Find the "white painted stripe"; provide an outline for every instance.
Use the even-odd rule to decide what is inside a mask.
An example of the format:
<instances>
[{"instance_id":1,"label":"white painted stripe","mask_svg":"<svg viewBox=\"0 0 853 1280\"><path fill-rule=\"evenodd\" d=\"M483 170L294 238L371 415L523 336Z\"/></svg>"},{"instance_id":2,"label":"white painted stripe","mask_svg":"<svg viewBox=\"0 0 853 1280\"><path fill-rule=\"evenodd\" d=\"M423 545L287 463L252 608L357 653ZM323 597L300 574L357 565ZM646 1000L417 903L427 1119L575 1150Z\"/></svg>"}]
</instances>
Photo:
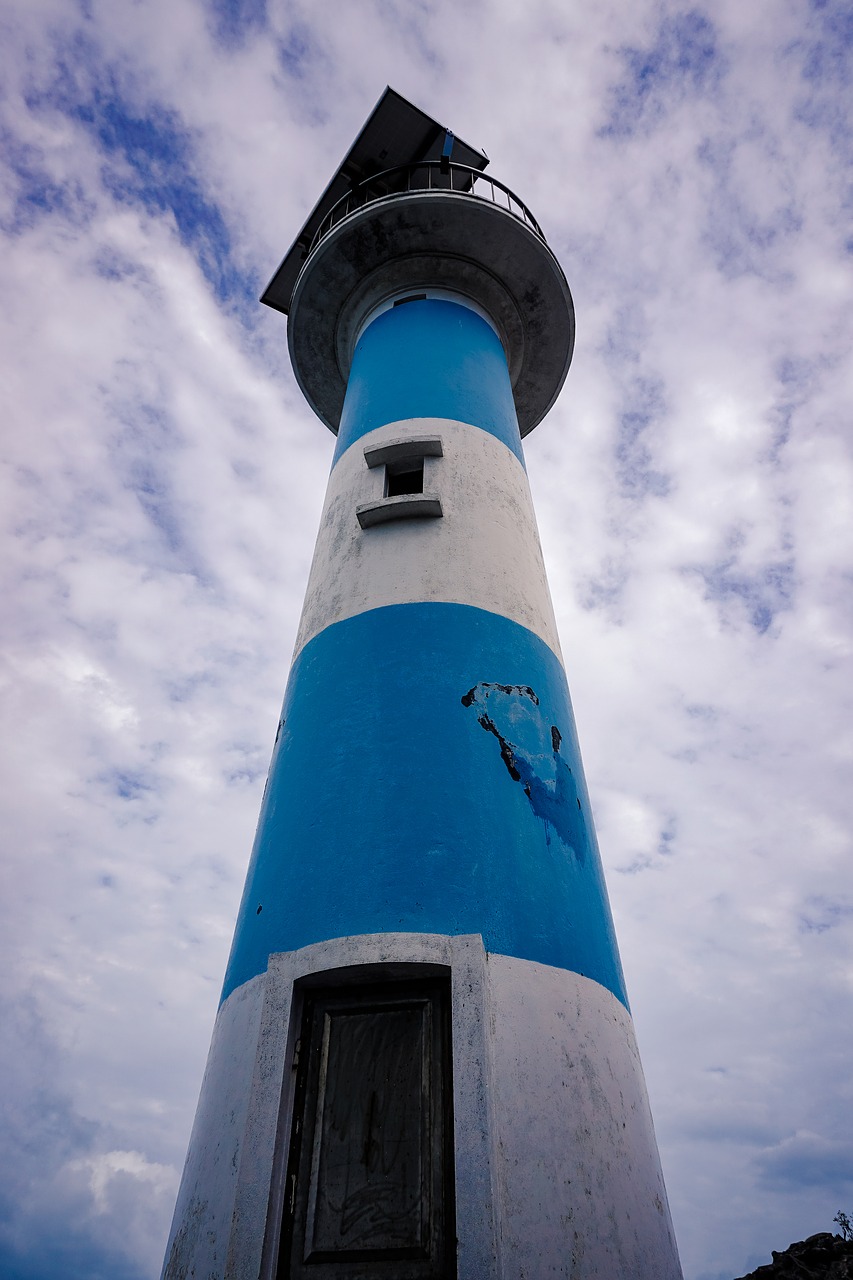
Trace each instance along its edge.
<instances>
[{"instance_id":1,"label":"white painted stripe","mask_svg":"<svg viewBox=\"0 0 853 1280\"><path fill-rule=\"evenodd\" d=\"M489 954L487 963L492 1039L490 1048L493 1121L498 1140L493 1149L497 1218L500 1222L501 1280L563 1276L579 1280L682 1280L632 1020L623 1005L601 985L579 975L531 961Z\"/></svg>"},{"instance_id":2,"label":"white painted stripe","mask_svg":"<svg viewBox=\"0 0 853 1280\"><path fill-rule=\"evenodd\" d=\"M221 1280L226 1274L226 1264L238 1187L238 1176L256 1060L266 977L263 973L234 991L218 1011L182 1180L168 1242L162 1280L182 1280L189 1276L203 1276L211 1280Z\"/></svg>"},{"instance_id":3,"label":"white painted stripe","mask_svg":"<svg viewBox=\"0 0 853 1280\"><path fill-rule=\"evenodd\" d=\"M562 659L526 471L513 453L493 435L471 425L446 419L422 418L390 423L358 439L335 464L330 479L294 653L325 627L368 610L394 604L436 602L466 604L504 616L533 631ZM441 436L444 456L424 458L424 489L439 496L443 513L440 519L393 522L362 531L356 516L357 507L383 498L384 468L367 466L363 450L401 437Z\"/></svg>"}]
</instances>

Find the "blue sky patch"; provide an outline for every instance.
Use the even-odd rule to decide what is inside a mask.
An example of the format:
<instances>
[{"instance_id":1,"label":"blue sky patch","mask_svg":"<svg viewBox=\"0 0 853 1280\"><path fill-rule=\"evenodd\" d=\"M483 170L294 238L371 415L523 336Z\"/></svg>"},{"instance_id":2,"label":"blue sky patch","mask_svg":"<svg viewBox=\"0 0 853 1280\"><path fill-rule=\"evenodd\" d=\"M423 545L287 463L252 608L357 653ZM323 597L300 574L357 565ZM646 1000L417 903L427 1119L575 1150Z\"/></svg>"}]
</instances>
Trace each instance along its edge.
<instances>
[{"instance_id":1,"label":"blue sky patch","mask_svg":"<svg viewBox=\"0 0 853 1280\"><path fill-rule=\"evenodd\" d=\"M826 897L816 896L807 902L800 914L799 921L800 932L821 934L837 927L853 918L853 905L843 901L835 900Z\"/></svg>"},{"instance_id":2,"label":"blue sky patch","mask_svg":"<svg viewBox=\"0 0 853 1280\"><path fill-rule=\"evenodd\" d=\"M825 176L828 192L836 188L843 209L848 211L853 203L853 181L849 172L853 154L853 128L849 106L849 88L853 79L853 7L837 0L810 0L811 21L800 38L792 42L785 53L798 69L802 80L802 92L794 113L797 120L816 132L824 135L838 155L839 163L834 171L827 171ZM847 230L849 219L844 217L842 230Z\"/></svg>"},{"instance_id":3,"label":"blue sky patch","mask_svg":"<svg viewBox=\"0 0 853 1280\"><path fill-rule=\"evenodd\" d=\"M115 795L124 800L135 800L149 793L151 789L150 784L141 774L126 770L116 769L103 774L101 779Z\"/></svg>"},{"instance_id":4,"label":"blue sky patch","mask_svg":"<svg viewBox=\"0 0 853 1280\"><path fill-rule=\"evenodd\" d=\"M675 851L675 843L677 836L677 817L673 814L668 815L662 828L659 833L657 853L662 856L671 856Z\"/></svg>"},{"instance_id":5,"label":"blue sky patch","mask_svg":"<svg viewBox=\"0 0 853 1280\"><path fill-rule=\"evenodd\" d=\"M183 538L175 504L170 491L170 487L161 470L150 459L140 458L132 463L128 470L128 484L133 490L140 505L151 523L158 531L169 550L178 554L183 548Z\"/></svg>"},{"instance_id":6,"label":"blue sky patch","mask_svg":"<svg viewBox=\"0 0 853 1280\"><path fill-rule=\"evenodd\" d=\"M312 51L312 38L310 32L301 23L292 25L285 38L277 42L277 57L282 70L292 77L300 78L305 74L306 66Z\"/></svg>"},{"instance_id":7,"label":"blue sky patch","mask_svg":"<svg viewBox=\"0 0 853 1280\"><path fill-rule=\"evenodd\" d=\"M700 575L705 584L706 598L717 602L726 609L733 603L739 603L751 627L761 636L767 632L777 614L792 607L795 587L794 563L792 559L769 562L759 569L748 571L738 567L736 555L715 565L691 570Z\"/></svg>"},{"instance_id":8,"label":"blue sky patch","mask_svg":"<svg viewBox=\"0 0 853 1280\"><path fill-rule=\"evenodd\" d=\"M793 199L782 200L770 214L761 216L751 207L741 179L732 172L737 142L705 138L697 150L697 160L713 174L714 194L712 205L708 207L703 238L713 253L717 268L727 280L751 273L776 282L781 279L777 261L779 250L802 230L803 221L801 213Z\"/></svg>"},{"instance_id":9,"label":"blue sky patch","mask_svg":"<svg viewBox=\"0 0 853 1280\"><path fill-rule=\"evenodd\" d=\"M20 1253L11 1245L0 1245L0 1272L5 1280L53 1280L60 1275L65 1280L150 1280L143 1269L126 1257L110 1250L98 1237L97 1227L94 1223L91 1232L81 1228L72 1219L61 1222L61 1227L46 1234L34 1233Z\"/></svg>"},{"instance_id":10,"label":"blue sky patch","mask_svg":"<svg viewBox=\"0 0 853 1280\"><path fill-rule=\"evenodd\" d=\"M256 304L257 284L234 261L232 236L222 212L197 175L200 169L193 132L185 126L175 110L154 102L141 107L122 94L115 73L100 64L100 52L89 42L79 37L56 62L53 83L48 91L30 91L26 104L35 112L60 111L85 128L103 155L102 180L106 189L118 203L140 208L152 216L171 214L181 243L191 250L219 302ZM23 153L19 147L19 167L25 201L67 213L74 194L71 184L60 190L39 172L36 155ZM75 203L80 204L83 194L77 194Z\"/></svg>"},{"instance_id":11,"label":"blue sky patch","mask_svg":"<svg viewBox=\"0 0 853 1280\"><path fill-rule=\"evenodd\" d=\"M192 571L189 564L184 562L189 555L184 530L184 524L174 493L168 466L169 455L178 444L172 425L155 405L131 402L112 406L119 429L114 441L112 453L115 468L124 486L132 490L149 521L170 553L182 558L182 568Z\"/></svg>"},{"instance_id":12,"label":"blue sky patch","mask_svg":"<svg viewBox=\"0 0 853 1280\"><path fill-rule=\"evenodd\" d=\"M673 103L686 94L701 94L714 87L724 69L718 46L716 30L710 18L699 9L692 9L663 18L653 44L645 48L625 47L619 51L624 65L624 79L610 88L610 115L599 132L603 137L626 138L658 123Z\"/></svg>"},{"instance_id":13,"label":"blue sky patch","mask_svg":"<svg viewBox=\"0 0 853 1280\"><path fill-rule=\"evenodd\" d=\"M15 1153L14 1161L5 1160L0 1168L0 1272L4 1280L49 1280L61 1276L65 1280L145 1280L145 1269L101 1238L102 1223L92 1211L92 1198L85 1172L69 1177L75 1161L90 1158L103 1148L108 1135L103 1126L82 1114L59 1084L68 1052L51 1037L36 999L24 995L15 1000L3 999L0 1005L8 1061L19 1069L4 1068L4 1107L0 1113L0 1140L4 1151ZM40 1186L44 1189L40 1196L21 1196L21 1189Z\"/></svg>"},{"instance_id":14,"label":"blue sky patch","mask_svg":"<svg viewBox=\"0 0 853 1280\"><path fill-rule=\"evenodd\" d=\"M819 363L807 360L797 355L786 355L776 362L775 375L780 385L780 394L770 413L773 435L767 458L771 463L778 463L789 440L794 426L795 414L807 401L816 388Z\"/></svg>"},{"instance_id":15,"label":"blue sky patch","mask_svg":"<svg viewBox=\"0 0 853 1280\"><path fill-rule=\"evenodd\" d=\"M0 220L0 228L8 234L15 235L36 225L44 216L57 214L75 225L85 224L92 211L92 201L87 198L80 182L76 180L57 182L48 170L43 153L37 148L16 138L8 129L0 129L0 146L10 172L16 181L12 216Z\"/></svg>"},{"instance_id":16,"label":"blue sky patch","mask_svg":"<svg viewBox=\"0 0 853 1280\"><path fill-rule=\"evenodd\" d=\"M803 40L802 47L804 51L803 78L819 82L833 81L847 85L853 78L853 10L849 3L840 3L836 0L810 0L809 6L816 18L817 34L815 38Z\"/></svg>"},{"instance_id":17,"label":"blue sky patch","mask_svg":"<svg viewBox=\"0 0 853 1280\"><path fill-rule=\"evenodd\" d=\"M629 579L628 569L625 563L609 556L603 559L596 574L590 576L581 584L579 600L582 607L588 610L600 609L613 611L617 608Z\"/></svg>"},{"instance_id":18,"label":"blue sky patch","mask_svg":"<svg viewBox=\"0 0 853 1280\"><path fill-rule=\"evenodd\" d=\"M175 113L155 105L146 116L139 115L118 96L97 91L90 102L78 106L71 114L93 131L109 160L102 171L105 185L120 203L140 204L149 214L172 212L181 242L193 250L201 270L221 301L254 294L254 282L250 286L231 260L232 240L224 219L217 205L209 199L193 173L193 150L191 133L182 127Z\"/></svg>"},{"instance_id":19,"label":"blue sky patch","mask_svg":"<svg viewBox=\"0 0 853 1280\"><path fill-rule=\"evenodd\" d=\"M126 375L126 397L109 402L107 406L116 428L111 442L110 457L113 469L122 486L133 494L148 522L148 537L143 538L144 552L131 538L125 552L134 560L141 554L147 560L158 559L170 569L191 575L208 586L212 580L210 564L199 553L186 493L176 492L173 463L175 453L183 443L173 420L155 404L134 400L136 385L135 371L131 366Z\"/></svg>"},{"instance_id":20,"label":"blue sky patch","mask_svg":"<svg viewBox=\"0 0 853 1280\"><path fill-rule=\"evenodd\" d=\"M853 1187L853 1147L842 1137L829 1139L811 1131L801 1131L762 1152L757 1160L761 1181L772 1186L788 1188L799 1192L805 1187L824 1187L840 1197L846 1184L848 1189Z\"/></svg>"},{"instance_id":21,"label":"blue sky patch","mask_svg":"<svg viewBox=\"0 0 853 1280\"><path fill-rule=\"evenodd\" d=\"M670 491L670 479L665 473L653 466L653 456L648 434L651 427L664 416L666 409L663 385L658 379L638 378L632 384L628 398L631 407L620 416L617 428L616 453L617 471L623 493L630 498L665 497Z\"/></svg>"},{"instance_id":22,"label":"blue sky patch","mask_svg":"<svg viewBox=\"0 0 853 1280\"><path fill-rule=\"evenodd\" d=\"M211 26L215 38L224 48L233 49L243 47L252 36L261 33L267 26L268 19L267 8L267 0L208 0L207 6L211 15Z\"/></svg>"}]
</instances>

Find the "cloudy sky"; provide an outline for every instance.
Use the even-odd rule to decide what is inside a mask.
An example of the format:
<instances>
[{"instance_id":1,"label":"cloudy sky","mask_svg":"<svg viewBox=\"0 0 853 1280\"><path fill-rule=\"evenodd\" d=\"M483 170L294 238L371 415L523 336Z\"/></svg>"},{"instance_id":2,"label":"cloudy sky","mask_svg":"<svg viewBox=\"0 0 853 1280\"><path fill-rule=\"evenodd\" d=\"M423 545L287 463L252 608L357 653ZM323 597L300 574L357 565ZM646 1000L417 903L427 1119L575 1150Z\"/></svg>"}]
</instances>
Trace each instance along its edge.
<instances>
[{"instance_id":1,"label":"cloudy sky","mask_svg":"<svg viewBox=\"0 0 853 1280\"><path fill-rule=\"evenodd\" d=\"M853 1207L851 932L853 470L850 427L853 252L850 101L853 10L841 0L716 0L705 7L632 0L7 0L0 23L2 484L4 949L0 1273L9 1280L149 1280L158 1275L269 758L334 441L301 401L287 361L284 320L256 298L387 82L477 146L538 217L571 282L579 320L574 364L557 407L527 442L528 462L668 1187L687 1280L730 1280Z\"/></svg>"}]
</instances>

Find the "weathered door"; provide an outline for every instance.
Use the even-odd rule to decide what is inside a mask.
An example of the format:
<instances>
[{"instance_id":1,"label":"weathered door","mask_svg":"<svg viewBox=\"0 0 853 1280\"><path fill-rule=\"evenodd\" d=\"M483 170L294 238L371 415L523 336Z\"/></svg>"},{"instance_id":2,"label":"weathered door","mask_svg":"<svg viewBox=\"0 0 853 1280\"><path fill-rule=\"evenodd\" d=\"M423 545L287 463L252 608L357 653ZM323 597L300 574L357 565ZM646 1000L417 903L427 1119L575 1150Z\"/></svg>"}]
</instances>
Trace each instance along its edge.
<instances>
[{"instance_id":1,"label":"weathered door","mask_svg":"<svg viewBox=\"0 0 853 1280\"><path fill-rule=\"evenodd\" d=\"M448 983L433 980L307 992L303 1022L278 1280L450 1280L455 1275Z\"/></svg>"}]
</instances>

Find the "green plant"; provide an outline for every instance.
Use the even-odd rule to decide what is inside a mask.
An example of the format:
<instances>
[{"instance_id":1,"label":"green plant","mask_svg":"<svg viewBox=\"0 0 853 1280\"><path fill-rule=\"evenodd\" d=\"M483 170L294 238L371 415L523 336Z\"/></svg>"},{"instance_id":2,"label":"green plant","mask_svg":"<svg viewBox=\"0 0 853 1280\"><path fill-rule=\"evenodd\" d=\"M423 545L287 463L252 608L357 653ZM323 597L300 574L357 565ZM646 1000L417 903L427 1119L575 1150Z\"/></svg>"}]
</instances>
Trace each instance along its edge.
<instances>
[{"instance_id":1,"label":"green plant","mask_svg":"<svg viewBox=\"0 0 853 1280\"><path fill-rule=\"evenodd\" d=\"M839 1210L832 1221L840 1227L842 1237L845 1241L849 1240L853 1240L853 1224L850 1217L843 1211Z\"/></svg>"}]
</instances>

